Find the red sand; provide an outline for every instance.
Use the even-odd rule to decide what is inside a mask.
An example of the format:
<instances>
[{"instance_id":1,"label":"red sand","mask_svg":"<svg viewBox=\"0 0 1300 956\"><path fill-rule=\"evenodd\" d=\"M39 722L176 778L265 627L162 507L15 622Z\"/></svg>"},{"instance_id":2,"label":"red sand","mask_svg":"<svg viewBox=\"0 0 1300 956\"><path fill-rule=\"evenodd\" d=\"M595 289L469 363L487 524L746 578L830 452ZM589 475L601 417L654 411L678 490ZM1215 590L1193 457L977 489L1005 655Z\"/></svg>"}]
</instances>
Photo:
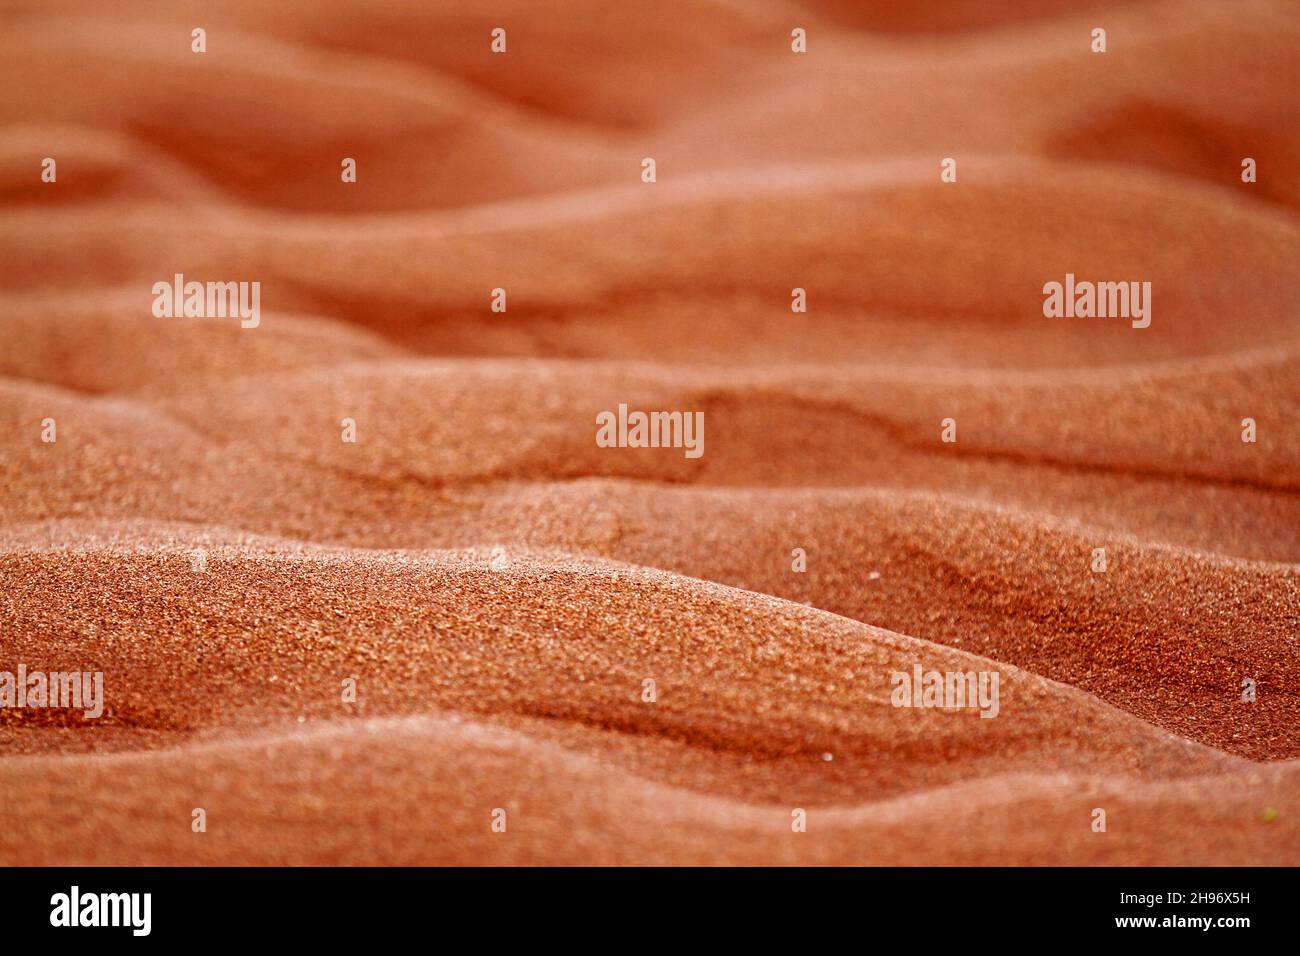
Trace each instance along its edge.
<instances>
[{"instance_id":1,"label":"red sand","mask_svg":"<svg viewBox=\"0 0 1300 956\"><path fill-rule=\"evenodd\" d=\"M105 715L0 707L0 863L1285 864L1300 860L1300 388L1297 8L1288 2L970 3L705 2L536 3L395 2L119 4L111 17L83 0L6 4L0 21L0 669L103 671ZM706 453L596 447L594 415L617 406L705 412ZM173 276L261 283L261 324L153 317L150 287ZM1044 319L1040 289L1064 276L1153 283L1153 321ZM1001 673L999 715L890 706L891 673L923 669ZM488 31L508 27L508 54L490 54ZM358 158L358 182L339 182L341 157ZM958 158L958 182L939 182L941 157ZM1107 27L1108 53L1087 50L1094 25ZM1240 182L1241 157L1258 159L1259 183ZM42 156L58 158L58 183L39 181ZM792 27L808 29L808 54L790 53ZM208 53L190 53L192 27L208 30ZM794 286L808 289L808 313L789 311ZM508 313L488 310L494 287L508 289ZM656 157L658 182L639 181L642 157ZM340 418L357 420L358 442L340 441ZM1242 418L1258 421L1258 443L1240 441ZM958 443L939 441L946 417L958 420Z\"/></svg>"}]
</instances>

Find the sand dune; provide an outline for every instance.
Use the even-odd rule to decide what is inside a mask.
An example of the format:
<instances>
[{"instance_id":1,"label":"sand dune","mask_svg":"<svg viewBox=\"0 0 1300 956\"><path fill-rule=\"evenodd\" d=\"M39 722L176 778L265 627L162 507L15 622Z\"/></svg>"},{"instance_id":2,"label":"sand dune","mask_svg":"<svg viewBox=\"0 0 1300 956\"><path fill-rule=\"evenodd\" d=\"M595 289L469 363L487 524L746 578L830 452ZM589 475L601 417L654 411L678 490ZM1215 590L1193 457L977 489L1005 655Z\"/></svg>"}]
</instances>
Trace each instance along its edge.
<instances>
[{"instance_id":1,"label":"sand dune","mask_svg":"<svg viewBox=\"0 0 1300 956\"><path fill-rule=\"evenodd\" d=\"M804 834L790 831L792 806L745 802L609 772L602 760L525 735L473 723L422 718L356 720L295 733L143 754L8 761L0 769L0 786L17 801L6 807L38 841L36 853L14 839L15 828L0 829L0 858L42 862L158 864L181 859L198 863L279 865L479 863L484 864L979 864L994 858L1010 864L1065 863L1183 865L1212 856L1229 864L1260 865L1293 863L1297 790L1294 765L1270 766L1174 782L1048 774L998 777L860 805L811 810ZM1112 808L1114 829L1103 836L1089 832L1090 812L1098 803ZM188 826L196 803L206 810L212 829L198 836ZM506 833L491 833L492 812L505 810ZM383 806L384 817L358 815L357 806ZM44 799L54 799L63 812L54 820L46 814ZM33 799L32 779L43 781L41 796Z\"/></svg>"},{"instance_id":2,"label":"sand dune","mask_svg":"<svg viewBox=\"0 0 1300 956\"><path fill-rule=\"evenodd\" d=\"M58 269L73 285L149 287L178 273L202 280L228 274L257 274L267 300L296 311L348 319L416 349L444 354L566 355L645 360L770 362L777 356L795 361L997 366L1107 365L1220 353L1296 342L1291 318L1300 283L1290 265L1300 251L1300 232L1292 215L1265 207L1244 209L1221 192L1154 174L1127 173L1123 184L1088 166L1074 166L1063 203L1055 166L975 156L970 166L1001 170L952 194L933 189L934 164L920 158L883 165L769 167L737 176L701 176L647 187L636 182L632 157L626 184L465 212L322 222L219 211L208 217L167 218L156 209L105 205L63 214L20 208L2 241L4 277L18 289L37 286L43 268ZM1085 277L1147 276L1159 290L1149 329L1135 330L1123 320L1043 321L1041 287L1070 273ZM1193 266L1210 255L1253 289L1251 307L1242 315L1237 288ZM807 316L790 314L791 289L810 289ZM507 289L510 309L504 316L488 311L492 288ZM1193 236L1182 235L1182 219L1190 214L1206 226ZM1144 237L1153 229L1180 242L1154 245ZM112 243L112 256L90 257L90 248ZM1083 224L1073 224L1079 207L1091 209ZM799 241L790 239L791 219L799 223ZM743 256L729 241L744 236Z\"/></svg>"},{"instance_id":3,"label":"sand dune","mask_svg":"<svg viewBox=\"0 0 1300 956\"><path fill-rule=\"evenodd\" d=\"M1176 775L1240 765L1105 707L1087 695L1011 669L1003 676L999 718L890 707L890 674L920 663L925 670L980 670L990 662L775 599L654 571L584 559L547 559L516 550L494 568L492 552L443 554L233 551L214 542L206 547L207 570L195 574L188 552L93 551L19 554L5 557L6 591L16 608L15 632L32 633L39 618L46 632L16 647L32 669L56 670L92 629L99 650L95 669L121 675L134 700L149 701L147 722L134 706L107 706L99 725L101 743L142 723L194 733L250 720L270 722L338 715L341 678L352 676L364 690L358 710L382 713L437 709L533 722L542 717L563 738L569 725L634 738L630 760L653 760L662 776L681 774L655 753L684 746L710 754L709 788L772 795L795 782L823 801L952 780L948 757L962 751L964 775L973 763L999 767L1008 756L1058 769L1124 768ZM148 638L149 623L130 609L168 606L171 638L164 646ZM42 606L41 595L65 595L76 580L95 598L86 608ZM653 705L640 700L642 680L653 677L661 694ZM841 763L830 773L818 767L827 751ZM744 642L722 638L745 620ZM20 742L31 730L22 722L13 731Z\"/></svg>"},{"instance_id":4,"label":"sand dune","mask_svg":"<svg viewBox=\"0 0 1300 956\"><path fill-rule=\"evenodd\" d=\"M447 522L399 532L362 523L341 537L361 544L405 538L432 548L474 542L473 560L494 559L506 570L533 553L596 555L770 594L1011 664L1082 689L1184 737L1257 759L1294 758L1300 751L1294 634L1300 602L1300 577L1292 566L1237 561L1141 544L1131 539L925 495L884 492L728 492L656 489L598 482L556 486L530 486L520 494L491 496ZM316 553L300 544L235 536L221 527L78 521L16 526L0 542L13 575L35 589L63 593L50 563L77 554L74 576L116 561L162 569L169 577L168 591L189 586L195 549L225 572L251 561ZM724 536L683 537L665 518L675 514L701 527L747 526ZM1114 565L1103 579L1088 568L1091 548L1105 546ZM1249 707L1237 699L1242 677L1253 678L1265 695ZM790 573L790 547L801 545L810 557L809 573ZM1180 581L1177 593L1150 593L1150 582ZM406 563L433 559L424 550L393 555ZM221 584L221 574L199 580L205 591ZM86 626L67 624L68 632L80 634Z\"/></svg>"},{"instance_id":5,"label":"sand dune","mask_svg":"<svg viewBox=\"0 0 1300 956\"><path fill-rule=\"evenodd\" d=\"M102 672L104 714L0 705L0 864L1294 864L1300 851L1300 443L1294 421L1300 378L1296 88L1300 16L1283 0L986 4L714 0L536 3L174 3L9 0L0 14L0 671ZM1082 280L1151 282L1149 327L1114 318L1044 318L1043 286L1071 274ZM703 451L598 446L595 416L619 407L704 413ZM156 317L153 284L190 280L259 282L259 319ZM912 671L999 675L997 708L895 706L893 680ZM508 29L507 54L488 49L495 26ZM957 182L939 182L942 158L957 158ZM790 51L793 28L807 30L808 53ZM190 52L192 28L207 30L207 52ZM1110 49L1089 52L1099 24Z\"/></svg>"},{"instance_id":6,"label":"sand dune","mask_svg":"<svg viewBox=\"0 0 1300 956\"><path fill-rule=\"evenodd\" d=\"M1157 542L1264 560L1294 560L1298 551L1295 443L1271 430L1286 427L1290 362L1274 364L1249 356L1237 370L1224 361L1212 373L1141 377L1088 388L1076 384L1011 386L1002 375L958 384L821 373L680 372L655 367L584 363L390 361L264 375L223 380L198 377L221 354L215 350L194 366L196 378L162 383L167 399L81 393L12 382L0 388L0 412L11 425L4 463L12 520L108 513L224 524L312 539L347 539L349 524L422 522L450 496L509 482L597 477L728 487L865 486L928 491L1057 514L1111 531L1141 534ZM593 443L595 415L620 404L706 410L705 454L699 459L653 449L603 449ZM1241 410L1253 411L1268 432L1255 446L1240 443ZM50 416L64 436L56 446L33 441ZM943 444L940 422L952 415L962 440ZM357 443L339 441L344 418L357 422Z\"/></svg>"}]
</instances>

